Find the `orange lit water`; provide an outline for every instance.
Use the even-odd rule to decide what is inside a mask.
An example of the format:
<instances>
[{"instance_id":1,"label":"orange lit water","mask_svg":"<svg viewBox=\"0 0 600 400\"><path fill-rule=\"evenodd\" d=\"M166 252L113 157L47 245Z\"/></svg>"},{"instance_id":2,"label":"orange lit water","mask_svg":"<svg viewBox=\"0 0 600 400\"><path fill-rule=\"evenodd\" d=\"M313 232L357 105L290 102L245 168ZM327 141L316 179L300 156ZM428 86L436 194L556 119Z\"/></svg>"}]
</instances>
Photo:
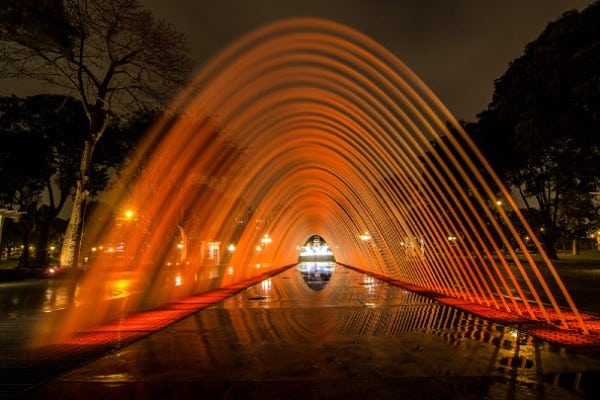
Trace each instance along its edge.
<instances>
[{"instance_id":1,"label":"orange lit water","mask_svg":"<svg viewBox=\"0 0 600 400\"><path fill-rule=\"evenodd\" d=\"M504 187L452 115L418 77L398 59L362 33L333 22L314 19L289 19L272 24L249 34L228 47L205 66L171 106L171 113L150 130L112 191L103 199L115 207L116 216L97 215L85 235L105 246L78 286L78 304L52 330L61 337L93 324L183 296L233 284L297 261L297 247L313 234L321 235L331 246L338 262L447 296L566 327L587 329L549 259L539 269L529 256L524 264L517 257L514 248L526 249L522 236L535 237ZM574 322L566 322L559 305L567 306L576 317ZM134 210L131 217L118 217L126 210ZM228 268L211 273L219 262ZM514 213L517 224L508 219L508 213ZM116 252L105 252L112 245Z\"/></svg>"}]
</instances>

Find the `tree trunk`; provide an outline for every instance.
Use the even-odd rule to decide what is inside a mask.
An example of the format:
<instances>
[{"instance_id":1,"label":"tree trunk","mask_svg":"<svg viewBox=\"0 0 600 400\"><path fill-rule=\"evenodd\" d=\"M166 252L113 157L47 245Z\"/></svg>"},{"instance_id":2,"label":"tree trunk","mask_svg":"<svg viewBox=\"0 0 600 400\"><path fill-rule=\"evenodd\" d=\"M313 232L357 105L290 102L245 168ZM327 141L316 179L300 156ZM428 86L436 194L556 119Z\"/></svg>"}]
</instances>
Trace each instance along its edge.
<instances>
[{"instance_id":1,"label":"tree trunk","mask_svg":"<svg viewBox=\"0 0 600 400\"><path fill-rule=\"evenodd\" d=\"M64 202L61 202L61 206L57 208L53 206L42 207L38 210L37 217L37 231L38 233L36 241L35 265L44 267L49 265L50 258L48 245L49 243L53 225L56 220Z\"/></svg>"},{"instance_id":2,"label":"tree trunk","mask_svg":"<svg viewBox=\"0 0 600 400\"><path fill-rule=\"evenodd\" d=\"M73 201L73 205L70 217L65 234L60 256L60 267L78 267L79 251L82 234L83 222L83 213L85 206L88 193L87 188L92 157L93 144L87 140L85 143L80 166L80 177L77 182L76 190Z\"/></svg>"},{"instance_id":3,"label":"tree trunk","mask_svg":"<svg viewBox=\"0 0 600 400\"><path fill-rule=\"evenodd\" d=\"M29 268L31 265L30 248L31 238L32 234L35 229L35 224L33 220L29 219L29 224L27 220L21 219L21 223L24 227L24 234L22 240L23 250L18 262L18 267L25 268ZM26 218L30 218L29 216Z\"/></svg>"},{"instance_id":4,"label":"tree trunk","mask_svg":"<svg viewBox=\"0 0 600 400\"><path fill-rule=\"evenodd\" d=\"M547 255L550 259L557 260L558 258L556 247L553 235L547 232L542 236L542 243L545 251Z\"/></svg>"},{"instance_id":5,"label":"tree trunk","mask_svg":"<svg viewBox=\"0 0 600 400\"><path fill-rule=\"evenodd\" d=\"M77 266L80 240L81 236L82 222L82 213L86 195L85 184L81 178L77 183L76 193L74 197L72 210L65 234L61 250L60 259L60 267L70 267Z\"/></svg>"},{"instance_id":6,"label":"tree trunk","mask_svg":"<svg viewBox=\"0 0 600 400\"><path fill-rule=\"evenodd\" d=\"M35 263L36 266L44 267L49 264L49 259L48 246L51 228L53 220L49 220L38 223L38 239L36 244Z\"/></svg>"},{"instance_id":7,"label":"tree trunk","mask_svg":"<svg viewBox=\"0 0 600 400\"><path fill-rule=\"evenodd\" d=\"M576 238L572 240L572 255L579 255L580 251L580 242L578 238Z\"/></svg>"}]
</instances>

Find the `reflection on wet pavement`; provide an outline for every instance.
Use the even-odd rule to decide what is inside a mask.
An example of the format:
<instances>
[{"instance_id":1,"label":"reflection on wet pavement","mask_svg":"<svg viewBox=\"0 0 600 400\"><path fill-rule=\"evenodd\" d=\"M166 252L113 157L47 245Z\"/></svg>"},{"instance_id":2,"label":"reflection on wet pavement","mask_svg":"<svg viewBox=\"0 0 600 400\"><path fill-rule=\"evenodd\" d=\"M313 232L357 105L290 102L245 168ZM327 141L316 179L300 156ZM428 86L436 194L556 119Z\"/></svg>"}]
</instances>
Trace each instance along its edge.
<instances>
[{"instance_id":1,"label":"reflection on wet pavement","mask_svg":"<svg viewBox=\"0 0 600 400\"><path fill-rule=\"evenodd\" d=\"M113 398L178 398L303 399L310 398L369 399L373 398L516 399L562 399L599 398L595 379L600 375L600 360L554 346L521 333L513 327L499 325L437 303L432 300L339 266L301 265L251 287L236 295L140 341L75 370L29 393L32 398L81 398L87 396L109 396Z\"/></svg>"}]
</instances>

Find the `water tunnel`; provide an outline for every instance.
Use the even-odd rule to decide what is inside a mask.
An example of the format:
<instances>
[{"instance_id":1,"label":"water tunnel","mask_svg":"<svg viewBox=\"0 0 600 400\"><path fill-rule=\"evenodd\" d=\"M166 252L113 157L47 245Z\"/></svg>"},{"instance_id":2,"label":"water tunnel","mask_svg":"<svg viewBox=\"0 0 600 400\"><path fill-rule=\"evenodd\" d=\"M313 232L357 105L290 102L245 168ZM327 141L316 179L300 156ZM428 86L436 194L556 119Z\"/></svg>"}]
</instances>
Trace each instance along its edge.
<instances>
[{"instance_id":1,"label":"water tunnel","mask_svg":"<svg viewBox=\"0 0 600 400\"><path fill-rule=\"evenodd\" d=\"M335 265L355 269L398 286L474 310L483 310L505 322L529 321L542 322L552 329L589 333L587 319L578 310L562 280L510 194L460 124L416 74L382 46L354 29L326 20L303 18L274 22L238 40L210 61L171 105L169 113L148 132L104 201L118 209L136 210L136 218L113 228L105 215L95 215L85 237L100 241L126 243L130 298L120 304L122 314L134 312L150 297L156 296L155 303L200 292L230 287L322 256L323 242L336 251L326 255ZM121 277L113 279L109 265L97 265L80 284L81 306L69 312L60 326L66 334L80 329L80 322L113 310L96 302L97 294L106 291L107 282L123 286ZM160 286L167 262L174 254L189 288ZM316 288L324 286L330 267L326 271L307 272ZM531 238L542 261L534 261L524 238ZM298 252L298 243L304 243L305 254ZM228 264L214 265L225 258Z\"/></svg>"}]
</instances>

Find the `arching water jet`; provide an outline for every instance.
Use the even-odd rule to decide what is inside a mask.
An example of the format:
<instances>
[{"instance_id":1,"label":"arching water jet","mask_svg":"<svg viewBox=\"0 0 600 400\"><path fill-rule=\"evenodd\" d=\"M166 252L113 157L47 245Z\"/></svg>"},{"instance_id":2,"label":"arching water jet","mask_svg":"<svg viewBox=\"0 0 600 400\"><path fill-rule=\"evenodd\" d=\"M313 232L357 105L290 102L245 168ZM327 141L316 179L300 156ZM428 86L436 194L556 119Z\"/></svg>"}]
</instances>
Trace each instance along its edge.
<instances>
[{"instance_id":1,"label":"arching water jet","mask_svg":"<svg viewBox=\"0 0 600 400\"><path fill-rule=\"evenodd\" d=\"M518 230L523 230L541 247L506 189L450 112L408 67L372 40L346 26L318 19L292 19L271 24L238 40L211 61L172 105L172 113L155 124L106 200L112 204L137 210L138 219L124 228L100 217L93 224L98 242L123 243L127 256L127 278L131 286L123 300L109 303L100 294L109 282L121 282L110 262L93 266L80 284L80 304L68 313L58 334L67 335L87 325L210 288L228 285L271 269L297 262L297 245L315 232L336 248L336 261L445 295L569 328L587 329L548 257L539 268L529 255ZM164 284L174 258L183 272L179 281L192 283L175 287ZM199 278L206 269L226 261L228 273ZM511 245L513 240L527 260L522 263ZM561 306L566 306L575 319L568 322ZM506 199L506 208L494 208L498 198ZM220 257L231 244L236 250L226 257ZM516 225L508 216L508 212L516 216ZM269 234L269 244L260 243Z\"/></svg>"}]
</instances>

